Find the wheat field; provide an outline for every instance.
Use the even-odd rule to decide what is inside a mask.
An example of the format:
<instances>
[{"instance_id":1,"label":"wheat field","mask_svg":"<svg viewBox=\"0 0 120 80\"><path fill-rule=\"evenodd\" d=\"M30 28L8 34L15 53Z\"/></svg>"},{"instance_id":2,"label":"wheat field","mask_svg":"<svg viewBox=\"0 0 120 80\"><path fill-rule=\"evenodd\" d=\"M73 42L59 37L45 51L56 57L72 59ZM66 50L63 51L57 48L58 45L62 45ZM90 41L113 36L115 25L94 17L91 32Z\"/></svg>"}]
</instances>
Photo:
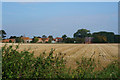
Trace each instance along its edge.
<instances>
[{"instance_id":1,"label":"wheat field","mask_svg":"<svg viewBox=\"0 0 120 80\"><path fill-rule=\"evenodd\" d=\"M105 66L109 64L111 62L118 59L118 44L25 44L23 43L19 45L19 49L18 50L20 51L25 50L29 50L30 52L34 51L34 55L35 57L39 56L42 52L46 52L47 55L51 50L51 48L55 49L54 54L59 54L57 53L66 54L64 57L64 58L66 61L67 68L68 67L72 66L70 67L74 68L76 67L76 63L74 62L79 61L80 61L82 57L88 58L92 58L95 59L95 60L100 62L100 65L98 66ZM18 45L17 43L11 44L13 43L7 43L7 45ZM6 44L2 43L1 43L0 47Z\"/></svg>"}]
</instances>

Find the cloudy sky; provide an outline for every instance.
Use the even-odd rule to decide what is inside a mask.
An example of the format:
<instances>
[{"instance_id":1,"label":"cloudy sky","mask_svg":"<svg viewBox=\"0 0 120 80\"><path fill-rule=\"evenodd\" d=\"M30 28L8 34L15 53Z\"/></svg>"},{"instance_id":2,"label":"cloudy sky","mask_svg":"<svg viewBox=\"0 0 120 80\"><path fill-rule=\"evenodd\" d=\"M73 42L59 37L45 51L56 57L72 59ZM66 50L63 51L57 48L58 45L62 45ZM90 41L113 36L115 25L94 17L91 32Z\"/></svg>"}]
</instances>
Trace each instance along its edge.
<instances>
[{"instance_id":1,"label":"cloudy sky","mask_svg":"<svg viewBox=\"0 0 120 80\"><path fill-rule=\"evenodd\" d=\"M44 3L42 2L36 2L30 3L26 2L22 3L18 2L3 2L2 5L2 17L3 27L2 27L7 33L7 37L15 35L16 36L18 36L25 35L30 37L35 36L41 36L44 34L48 36L48 35L52 35L55 37L60 37L64 34L65 34L70 37L73 37L73 34L79 29L85 28L91 31L91 33L101 31L111 31L117 34L118 32L118 3L116 2L57 2Z\"/></svg>"}]
</instances>

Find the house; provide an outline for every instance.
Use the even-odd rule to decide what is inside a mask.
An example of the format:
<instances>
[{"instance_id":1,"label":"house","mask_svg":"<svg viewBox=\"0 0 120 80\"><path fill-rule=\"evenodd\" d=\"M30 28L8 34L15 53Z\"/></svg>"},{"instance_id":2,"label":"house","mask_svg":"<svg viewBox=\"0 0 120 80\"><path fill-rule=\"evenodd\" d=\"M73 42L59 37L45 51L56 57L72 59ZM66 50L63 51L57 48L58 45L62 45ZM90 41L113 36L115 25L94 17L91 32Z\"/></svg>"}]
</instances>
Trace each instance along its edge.
<instances>
[{"instance_id":1,"label":"house","mask_svg":"<svg viewBox=\"0 0 120 80\"><path fill-rule=\"evenodd\" d=\"M43 41L43 43L47 43L49 40L49 38L41 38Z\"/></svg>"},{"instance_id":2,"label":"house","mask_svg":"<svg viewBox=\"0 0 120 80\"><path fill-rule=\"evenodd\" d=\"M54 39L50 42L52 43L56 43L56 39Z\"/></svg>"},{"instance_id":3,"label":"house","mask_svg":"<svg viewBox=\"0 0 120 80\"><path fill-rule=\"evenodd\" d=\"M85 43L88 44L92 43L92 41L93 37L85 37Z\"/></svg>"},{"instance_id":4,"label":"house","mask_svg":"<svg viewBox=\"0 0 120 80\"><path fill-rule=\"evenodd\" d=\"M63 40L63 38L58 37L54 39L57 41L55 42L62 42Z\"/></svg>"},{"instance_id":5,"label":"house","mask_svg":"<svg viewBox=\"0 0 120 80\"><path fill-rule=\"evenodd\" d=\"M3 39L2 42L5 43L10 43L8 42L12 43L15 43L16 42L15 39Z\"/></svg>"},{"instance_id":6,"label":"house","mask_svg":"<svg viewBox=\"0 0 120 80\"><path fill-rule=\"evenodd\" d=\"M23 38L24 43L29 43L33 40L31 38L27 37L21 37L22 40Z\"/></svg>"},{"instance_id":7,"label":"house","mask_svg":"<svg viewBox=\"0 0 120 80\"><path fill-rule=\"evenodd\" d=\"M49 38L47 38L46 37L45 42L48 42L49 40Z\"/></svg>"},{"instance_id":8,"label":"house","mask_svg":"<svg viewBox=\"0 0 120 80\"><path fill-rule=\"evenodd\" d=\"M38 42L37 40L38 43L43 43L43 42L42 38L38 38Z\"/></svg>"},{"instance_id":9,"label":"house","mask_svg":"<svg viewBox=\"0 0 120 80\"><path fill-rule=\"evenodd\" d=\"M38 41L36 42L41 43L45 43L49 41L49 38L38 38Z\"/></svg>"}]
</instances>

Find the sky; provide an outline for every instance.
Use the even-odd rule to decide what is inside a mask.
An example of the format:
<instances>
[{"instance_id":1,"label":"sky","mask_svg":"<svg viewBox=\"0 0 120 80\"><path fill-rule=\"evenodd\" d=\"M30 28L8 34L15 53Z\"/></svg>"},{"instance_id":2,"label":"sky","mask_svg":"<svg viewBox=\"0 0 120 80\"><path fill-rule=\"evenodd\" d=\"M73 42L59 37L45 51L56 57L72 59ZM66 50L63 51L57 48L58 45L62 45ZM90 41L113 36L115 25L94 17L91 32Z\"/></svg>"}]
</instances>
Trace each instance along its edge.
<instances>
[{"instance_id":1,"label":"sky","mask_svg":"<svg viewBox=\"0 0 120 80\"><path fill-rule=\"evenodd\" d=\"M7 35L7 37L14 36L19 36L24 35L29 37L38 36L47 35L45 36L53 35L53 37L60 37L65 34L69 37L73 37L73 34L79 29L83 29L81 28L87 29L91 31L91 33L101 31L106 31L113 32L116 34L118 34L118 3L116 2L35 2L27 3L29 2L3 2L2 5L2 29L4 29L6 31Z\"/></svg>"}]
</instances>

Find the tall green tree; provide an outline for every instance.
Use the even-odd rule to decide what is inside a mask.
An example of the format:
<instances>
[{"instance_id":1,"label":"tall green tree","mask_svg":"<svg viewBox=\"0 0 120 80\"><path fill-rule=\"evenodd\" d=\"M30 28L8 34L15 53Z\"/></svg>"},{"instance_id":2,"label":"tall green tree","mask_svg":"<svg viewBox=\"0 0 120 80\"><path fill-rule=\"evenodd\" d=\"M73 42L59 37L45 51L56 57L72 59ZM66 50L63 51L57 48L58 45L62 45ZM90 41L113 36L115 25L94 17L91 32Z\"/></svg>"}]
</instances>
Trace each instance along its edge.
<instances>
[{"instance_id":1,"label":"tall green tree","mask_svg":"<svg viewBox=\"0 0 120 80\"><path fill-rule=\"evenodd\" d=\"M67 40L68 40L72 40L66 37L68 36L64 34L63 36L62 34L63 42L67 42ZM68 42L69 42L70 41L68 41Z\"/></svg>"},{"instance_id":2,"label":"tall green tree","mask_svg":"<svg viewBox=\"0 0 120 80\"><path fill-rule=\"evenodd\" d=\"M49 39L48 43L51 43L53 39L53 36L51 35L48 36Z\"/></svg>"},{"instance_id":3,"label":"tall green tree","mask_svg":"<svg viewBox=\"0 0 120 80\"><path fill-rule=\"evenodd\" d=\"M49 35L48 38L53 39L53 36L51 35Z\"/></svg>"},{"instance_id":4,"label":"tall green tree","mask_svg":"<svg viewBox=\"0 0 120 80\"><path fill-rule=\"evenodd\" d=\"M64 39L68 38L67 37L67 35L65 34L61 37Z\"/></svg>"},{"instance_id":5,"label":"tall green tree","mask_svg":"<svg viewBox=\"0 0 120 80\"><path fill-rule=\"evenodd\" d=\"M4 30L0 30L0 34L3 40L6 36L5 37L6 33Z\"/></svg>"},{"instance_id":6,"label":"tall green tree","mask_svg":"<svg viewBox=\"0 0 120 80\"><path fill-rule=\"evenodd\" d=\"M75 34L74 32L74 36L73 34L74 38L83 38L87 36L89 33L90 35L90 30L84 29L79 29Z\"/></svg>"}]
</instances>

